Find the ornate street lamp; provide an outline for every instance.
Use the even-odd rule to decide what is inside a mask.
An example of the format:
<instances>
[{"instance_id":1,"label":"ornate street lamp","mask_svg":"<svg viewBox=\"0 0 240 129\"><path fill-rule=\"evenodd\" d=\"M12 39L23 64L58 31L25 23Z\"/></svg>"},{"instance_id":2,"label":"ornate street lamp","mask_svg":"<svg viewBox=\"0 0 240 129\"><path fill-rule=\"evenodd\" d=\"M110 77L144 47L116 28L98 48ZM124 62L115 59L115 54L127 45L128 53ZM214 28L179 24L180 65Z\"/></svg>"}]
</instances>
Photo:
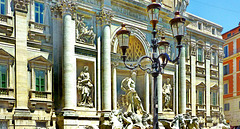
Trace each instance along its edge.
<instances>
[{"instance_id":1,"label":"ornate street lamp","mask_svg":"<svg viewBox=\"0 0 240 129\"><path fill-rule=\"evenodd\" d=\"M160 14L161 5L157 3L156 4L156 0L152 0L151 4L147 6L148 15L150 20L150 24L152 25L153 29L152 33L153 37L151 41L152 43L151 47L152 47L153 52L151 57L146 55L143 56L138 59L137 64L133 66L133 65L130 66L126 64L126 57L127 57L126 53L128 46L130 34L130 33L131 32L126 29L125 24L122 24L122 28L117 32L118 42L121 48L123 53L122 57L125 65L128 69L132 70L138 67L139 66L142 70L146 71L153 76L154 80L154 102L153 123L153 127L154 129L158 129L158 108L157 79L158 75L163 73L164 67L167 65L168 61L174 63L179 60L182 44L181 46L181 41L184 35L185 31L185 19L180 16L179 12L175 12L175 17L171 20L170 21L171 28L172 30L173 36L177 41L177 45L178 53L177 57L173 60L171 60L168 54L168 50L169 44L166 40L165 42L165 37L161 37L161 41L157 43L156 34L157 34L156 27L157 24L159 20ZM141 66L141 61L146 58L151 60L151 68L145 68ZM159 49L160 54L157 53L157 49Z\"/></svg>"}]
</instances>

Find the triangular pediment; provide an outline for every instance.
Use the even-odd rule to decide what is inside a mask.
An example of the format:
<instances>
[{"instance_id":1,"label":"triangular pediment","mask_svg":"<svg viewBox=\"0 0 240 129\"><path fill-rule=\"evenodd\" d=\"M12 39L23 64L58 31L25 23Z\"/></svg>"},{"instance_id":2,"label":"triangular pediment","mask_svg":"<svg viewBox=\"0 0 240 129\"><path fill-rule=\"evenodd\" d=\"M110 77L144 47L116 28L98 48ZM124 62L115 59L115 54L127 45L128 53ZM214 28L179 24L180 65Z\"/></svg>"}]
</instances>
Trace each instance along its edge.
<instances>
[{"instance_id":1,"label":"triangular pediment","mask_svg":"<svg viewBox=\"0 0 240 129\"><path fill-rule=\"evenodd\" d=\"M202 82L200 83L195 87L200 88L205 88L207 86Z\"/></svg>"},{"instance_id":2,"label":"triangular pediment","mask_svg":"<svg viewBox=\"0 0 240 129\"><path fill-rule=\"evenodd\" d=\"M219 88L217 84L216 84L212 86L211 85L211 90L218 90Z\"/></svg>"},{"instance_id":3,"label":"triangular pediment","mask_svg":"<svg viewBox=\"0 0 240 129\"><path fill-rule=\"evenodd\" d=\"M52 65L52 64L49 60L42 56L37 56L39 57L36 57L28 61L31 68L38 67L46 68L49 69Z\"/></svg>"},{"instance_id":4,"label":"triangular pediment","mask_svg":"<svg viewBox=\"0 0 240 129\"><path fill-rule=\"evenodd\" d=\"M4 49L0 48L0 58L3 58L14 59L14 57L6 51Z\"/></svg>"}]
</instances>

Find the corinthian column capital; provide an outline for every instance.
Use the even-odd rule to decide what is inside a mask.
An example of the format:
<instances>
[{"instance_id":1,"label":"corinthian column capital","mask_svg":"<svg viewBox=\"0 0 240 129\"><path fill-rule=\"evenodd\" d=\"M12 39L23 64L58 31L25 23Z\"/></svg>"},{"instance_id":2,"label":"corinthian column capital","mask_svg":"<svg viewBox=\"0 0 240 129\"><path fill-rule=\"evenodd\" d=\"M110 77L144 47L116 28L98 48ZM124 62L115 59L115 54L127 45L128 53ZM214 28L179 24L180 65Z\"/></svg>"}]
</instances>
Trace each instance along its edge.
<instances>
[{"instance_id":1,"label":"corinthian column capital","mask_svg":"<svg viewBox=\"0 0 240 129\"><path fill-rule=\"evenodd\" d=\"M103 9L99 14L97 17L97 20L103 25L110 25L112 20L112 17L114 17L114 15L112 11L111 10Z\"/></svg>"},{"instance_id":2,"label":"corinthian column capital","mask_svg":"<svg viewBox=\"0 0 240 129\"><path fill-rule=\"evenodd\" d=\"M26 12L28 11L28 5L30 1L28 0L14 0L14 3L15 11L19 11Z\"/></svg>"},{"instance_id":3,"label":"corinthian column capital","mask_svg":"<svg viewBox=\"0 0 240 129\"><path fill-rule=\"evenodd\" d=\"M61 17L66 14L70 14L71 15L73 20L76 18L76 4L74 2L68 1L62 1L64 2L59 2L53 5L51 8L52 15L56 17Z\"/></svg>"}]
</instances>

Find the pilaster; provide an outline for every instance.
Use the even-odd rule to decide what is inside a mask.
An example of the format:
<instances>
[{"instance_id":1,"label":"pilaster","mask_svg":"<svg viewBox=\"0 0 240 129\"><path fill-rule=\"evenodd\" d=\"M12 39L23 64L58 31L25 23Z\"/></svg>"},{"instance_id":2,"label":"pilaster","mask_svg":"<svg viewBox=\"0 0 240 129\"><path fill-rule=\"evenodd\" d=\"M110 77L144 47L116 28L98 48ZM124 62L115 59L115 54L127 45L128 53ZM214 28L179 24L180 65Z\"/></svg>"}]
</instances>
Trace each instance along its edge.
<instances>
[{"instance_id":1,"label":"pilaster","mask_svg":"<svg viewBox=\"0 0 240 129\"><path fill-rule=\"evenodd\" d=\"M224 109L222 108L224 108L223 105L224 107L223 102L223 95L224 91L223 82L223 61L224 55L223 51L220 50L218 53L220 53L218 55L219 59L218 63L219 61L218 67L219 71L218 69L219 74L218 72L219 76L219 99L220 103L219 101L220 105L220 108Z\"/></svg>"},{"instance_id":2,"label":"pilaster","mask_svg":"<svg viewBox=\"0 0 240 129\"><path fill-rule=\"evenodd\" d=\"M158 113L162 113L162 85L163 87L162 80L162 74L159 74L158 79L157 77L158 83L157 81L158 87Z\"/></svg>"},{"instance_id":3,"label":"pilaster","mask_svg":"<svg viewBox=\"0 0 240 129\"><path fill-rule=\"evenodd\" d=\"M28 94L29 88L27 82L28 75L27 66L27 35L28 31L27 12L29 1L27 0L14 0L14 4L15 8L14 10L15 16L15 34L16 38L15 49L15 64L16 68L15 75L16 80L15 84L16 88L16 102L14 114L13 119L14 119L15 127L17 129L23 128L24 126L33 127L33 123L29 120L32 117L28 108Z\"/></svg>"},{"instance_id":4,"label":"pilaster","mask_svg":"<svg viewBox=\"0 0 240 129\"><path fill-rule=\"evenodd\" d=\"M210 47L206 46L206 58L205 62L206 74L206 79L205 77L206 85L206 114L208 118L211 114L209 113L211 113L210 110L211 101L210 90L211 85L210 84L210 63L211 55L211 51Z\"/></svg>"},{"instance_id":5,"label":"pilaster","mask_svg":"<svg viewBox=\"0 0 240 129\"><path fill-rule=\"evenodd\" d=\"M117 71L116 67L118 66L118 63L112 63L112 106L113 104L112 109L115 110L117 109Z\"/></svg>"},{"instance_id":6,"label":"pilaster","mask_svg":"<svg viewBox=\"0 0 240 129\"><path fill-rule=\"evenodd\" d=\"M236 58L233 58L233 96L237 96L237 73L236 75L237 62Z\"/></svg>"},{"instance_id":7,"label":"pilaster","mask_svg":"<svg viewBox=\"0 0 240 129\"><path fill-rule=\"evenodd\" d=\"M197 99L196 92L196 50L195 52L196 48L196 44L193 44L192 42L191 46L192 44L191 49L191 63L190 61L191 65L190 63L191 71L191 99L192 97L191 101L192 115L192 116L196 116L196 97Z\"/></svg>"},{"instance_id":8,"label":"pilaster","mask_svg":"<svg viewBox=\"0 0 240 129\"><path fill-rule=\"evenodd\" d=\"M16 97L17 101L15 109L28 110L28 106L27 108L28 102L28 87L26 79L28 74L27 73L27 58L26 60L27 54L27 29L28 31L27 25L28 27L27 18L27 8L29 1L25 0L16 0L14 1L15 9L15 19L16 23L15 21L16 41L15 47L16 67Z\"/></svg>"},{"instance_id":9,"label":"pilaster","mask_svg":"<svg viewBox=\"0 0 240 129\"><path fill-rule=\"evenodd\" d=\"M150 100L149 88L150 90L149 83L149 75L146 71L145 76L145 109L148 114L150 110L149 107L150 109L150 104L149 106L150 103L149 98Z\"/></svg>"}]
</instances>

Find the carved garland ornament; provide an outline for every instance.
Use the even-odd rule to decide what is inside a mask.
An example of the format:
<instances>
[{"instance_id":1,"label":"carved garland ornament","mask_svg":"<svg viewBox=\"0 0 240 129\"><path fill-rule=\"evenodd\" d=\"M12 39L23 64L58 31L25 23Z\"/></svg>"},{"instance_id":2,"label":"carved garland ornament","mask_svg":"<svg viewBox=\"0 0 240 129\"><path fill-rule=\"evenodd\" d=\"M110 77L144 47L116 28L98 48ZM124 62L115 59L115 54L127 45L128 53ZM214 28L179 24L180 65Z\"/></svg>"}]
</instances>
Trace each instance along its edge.
<instances>
[{"instance_id":1,"label":"carved garland ornament","mask_svg":"<svg viewBox=\"0 0 240 129\"><path fill-rule=\"evenodd\" d=\"M223 61L224 56L224 52L223 51L219 51L218 58L219 56L219 62L222 63Z\"/></svg>"},{"instance_id":2,"label":"carved garland ornament","mask_svg":"<svg viewBox=\"0 0 240 129\"><path fill-rule=\"evenodd\" d=\"M191 46L191 55L196 56L197 49L197 45L194 43L192 43Z\"/></svg>"}]
</instances>

